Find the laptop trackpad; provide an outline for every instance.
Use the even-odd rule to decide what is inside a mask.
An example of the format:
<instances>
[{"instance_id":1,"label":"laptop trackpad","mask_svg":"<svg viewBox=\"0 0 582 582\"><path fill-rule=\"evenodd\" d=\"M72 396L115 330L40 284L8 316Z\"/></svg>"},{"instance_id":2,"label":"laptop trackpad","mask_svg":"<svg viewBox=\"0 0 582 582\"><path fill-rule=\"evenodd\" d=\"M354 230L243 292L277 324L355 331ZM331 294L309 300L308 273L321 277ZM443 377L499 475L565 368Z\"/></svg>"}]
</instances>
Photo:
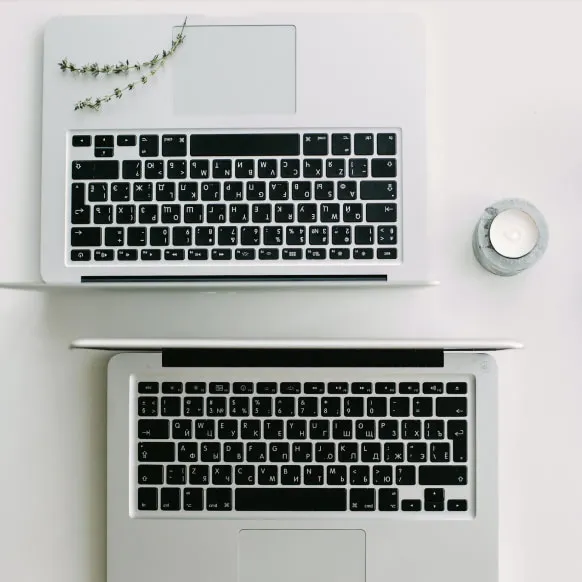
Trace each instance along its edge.
<instances>
[{"instance_id":1,"label":"laptop trackpad","mask_svg":"<svg viewBox=\"0 0 582 582\"><path fill-rule=\"evenodd\" d=\"M173 75L174 110L176 114L197 115L286 114L295 113L296 73L295 57L296 53L295 26L187 26L185 30L186 40L173 57L171 68Z\"/></svg>"},{"instance_id":2,"label":"laptop trackpad","mask_svg":"<svg viewBox=\"0 0 582 582\"><path fill-rule=\"evenodd\" d=\"M365 582L365 532L361 530L243 530L239 532L238 549L238 582Z\"/></svg>"}]
</instances>

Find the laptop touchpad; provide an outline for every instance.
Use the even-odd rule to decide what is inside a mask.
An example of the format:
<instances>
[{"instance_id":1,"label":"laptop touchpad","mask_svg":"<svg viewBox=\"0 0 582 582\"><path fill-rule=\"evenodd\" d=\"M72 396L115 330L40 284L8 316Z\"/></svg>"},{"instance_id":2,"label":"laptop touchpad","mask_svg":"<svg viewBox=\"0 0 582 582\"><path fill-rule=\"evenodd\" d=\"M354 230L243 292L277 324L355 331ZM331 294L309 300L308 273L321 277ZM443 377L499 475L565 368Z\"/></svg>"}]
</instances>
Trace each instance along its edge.
<instances>
[{"instance_id":1,"label":"laptop touchpad","mask_svg":"<svg viewBox=\"0 0 582 582\"><path fill-rule=\"evenodd\" d=\"M173 73L174 109L176 114L199 115L280 114L295 113L296 74L295 51L295 26L187 26L185 30L186 39L174 56L171 65ZM175 27L174 35L181 29Z\"/></svg>"},{"instance_id":2,"label":"laptop touchpad","mask_svg":"<svg viewBox=\"0 0 582 582\"><path fill-rule=\"evenodd\" d=\"M243 530L239 532L238 549L238 582L365 582L365 532L361 530Z\"/></svg>"}]
</instances>

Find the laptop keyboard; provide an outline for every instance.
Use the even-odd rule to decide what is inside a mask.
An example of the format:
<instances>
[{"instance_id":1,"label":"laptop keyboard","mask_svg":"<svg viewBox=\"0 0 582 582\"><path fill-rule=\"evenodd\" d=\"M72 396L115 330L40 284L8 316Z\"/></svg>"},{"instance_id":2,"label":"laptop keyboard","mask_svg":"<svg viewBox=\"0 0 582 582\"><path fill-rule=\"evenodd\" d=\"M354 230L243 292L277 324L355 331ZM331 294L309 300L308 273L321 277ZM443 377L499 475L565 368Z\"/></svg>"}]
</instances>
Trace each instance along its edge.
<instances>
[{"instance_id":1,"label":"laptop keyboard","mask_svg":"<svg viewBox=\"0 0 582 582\"><path fill-rule=\"evenodd\" d=\"M348 514L365 512L446 515L466 515L473 511L473 388L468 378L393 378L320 381L227 378L164 380L139 379L132 386L132 399L135 412L132 493L136 517L164 516L170 513L182 516L228 512L341 512Z\"/></svg>"},{"instance_id":2,"label":"laptop keyboard","mask_svg":"<svg viewBox=\"0 0 582 582\"><path fill-rule=\"evenodd\" d=\"M77 132L68 134L68 211L67 262L72 265L153 264L180 265L221 264L286 264L323 261L357 263L398 261L401 251L400 133L395 129L375 129L351 130L325 130L211 133L173 130L169 131Z\"/></svg>"}]
</instances>

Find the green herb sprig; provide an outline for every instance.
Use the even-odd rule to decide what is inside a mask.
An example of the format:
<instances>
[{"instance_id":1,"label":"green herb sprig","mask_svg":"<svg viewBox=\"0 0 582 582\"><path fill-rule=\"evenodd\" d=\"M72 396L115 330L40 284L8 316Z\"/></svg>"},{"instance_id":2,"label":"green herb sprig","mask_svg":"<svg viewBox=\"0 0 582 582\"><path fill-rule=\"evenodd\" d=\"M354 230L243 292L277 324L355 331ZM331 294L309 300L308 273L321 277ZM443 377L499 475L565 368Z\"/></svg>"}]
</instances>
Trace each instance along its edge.
<instances>
[{"instance_id":1,"label":"green herb sprig","mask_svg":"<svg viewBox=\"0 0 582 582\"><path fill-rule=\"evenodd\" d=\"M102 75L114 75L127 74L131 72L143 72L139 79L114 89L111 93L95 98L89 97L78 102L74 105L74 110L90 109L99 111L104 103L107 103L114 99L121 99L125 92L134 90L138 85L146 85L150 78L154 76L184 41L185 37L184 31L187 21L186 17L181 29L168 50L163 50L160 54L156 54L149 60L132 64L128 60L119 62L114 65L110 64L100 65L96 63L90 63L79 67L65 58L57 64L62 72L68 72L79 75L91 75L95 77Z\"/></svg>"}]
</instances>

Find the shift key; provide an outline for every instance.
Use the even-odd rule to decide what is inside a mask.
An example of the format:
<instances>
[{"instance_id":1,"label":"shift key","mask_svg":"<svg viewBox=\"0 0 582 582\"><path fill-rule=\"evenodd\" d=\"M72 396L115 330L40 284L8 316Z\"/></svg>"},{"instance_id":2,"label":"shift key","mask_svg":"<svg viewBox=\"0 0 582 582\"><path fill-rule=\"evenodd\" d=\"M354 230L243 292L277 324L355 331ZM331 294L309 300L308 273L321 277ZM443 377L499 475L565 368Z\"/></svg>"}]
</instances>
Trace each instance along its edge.
<instances>
[{"instance_id":1,"label":"shift key","mask_svg":"<svg viewBox=\"0 0 582 582\"><path fill-rule=\"evenodd\" d=\"M119 179L119 161L115 160L89 160L85 161L72 161L72 180L78 180L103 179Z\"/></svg>"},{"instance_id":2,"label":"shift key","mask_svg":"<svg viewBox=\"0 0 582 582\"><path fill-rule=\"evenodd\" d=\"M97 227L75 227L71 229L71 247L96 247L101 245L101 228Z\"/></svg>"},{"instance_id":3,"label":"shift key","mask_svg":"<svg viewBox=\"0 0 582 582\"><path fill-rule=\"evenodd\" d=\"M418 481L420 485L467 485L467 467L455 465L425 465L419 467L419 479Z\"/></svg>"}]
</instances>

